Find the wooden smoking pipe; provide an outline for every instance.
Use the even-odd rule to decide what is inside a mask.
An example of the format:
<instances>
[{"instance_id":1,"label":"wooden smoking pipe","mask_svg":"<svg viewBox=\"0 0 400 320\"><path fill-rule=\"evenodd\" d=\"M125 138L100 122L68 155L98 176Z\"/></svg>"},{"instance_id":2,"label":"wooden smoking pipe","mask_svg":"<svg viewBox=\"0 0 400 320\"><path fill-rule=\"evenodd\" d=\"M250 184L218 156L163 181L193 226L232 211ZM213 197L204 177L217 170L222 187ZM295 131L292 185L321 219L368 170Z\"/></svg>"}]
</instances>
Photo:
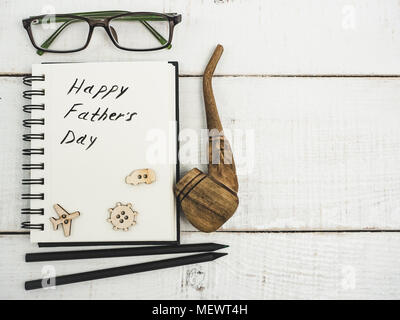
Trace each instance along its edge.
<instances>
[{"instance_id":1,"label":"wooden smoking pipe","mask_svg":"<svg viewBox=\"0 0 400 320\"><path fill-rule=\"evenodd\" d=\"M203 79L203 91L207 123L207 127L209 131L209 155L208 174L203 173L199 169L195 168L191 170L176 184L175 193L188 220L199 230L205 232L211 232L215 231L225 223L234 213L238 207L239 201L237 194L238 190L238 183L235 165L230 145L223 133L223 128L219 116L212 88L212 77L217 64L223 52L223 47L218 44L204 72Z\"/></svg>"}]
</instances>

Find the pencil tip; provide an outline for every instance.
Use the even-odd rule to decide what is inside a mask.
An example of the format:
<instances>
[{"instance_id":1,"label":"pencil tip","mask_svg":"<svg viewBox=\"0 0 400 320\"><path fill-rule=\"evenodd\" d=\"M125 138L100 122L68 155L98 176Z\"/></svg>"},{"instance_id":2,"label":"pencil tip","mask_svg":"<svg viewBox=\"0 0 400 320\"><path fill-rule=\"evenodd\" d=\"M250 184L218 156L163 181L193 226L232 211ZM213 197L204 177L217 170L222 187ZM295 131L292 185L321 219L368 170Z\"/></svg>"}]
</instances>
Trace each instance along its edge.
<instances>
[{"instance_id":1,"label":"pencil tip","mask_svg":"<svg viewBox=\"0 0 400 320\"><path fill-rule=\"evenodd\" d=\"M217 250L229 247L229 245L220 244L216 243L212 243L213 248L215 248L212 250Z\"/></svg>"},{"instance_id":2,"label":"pencil tip","mask_svg":"<svg viewBox=\"0 0 400 320\"><path fill-rule=\"evenodd\" d=\"M214 252L212 254L214 258L214 260L219 258L228 254L229 253Z\"/></svg>"}]
</instances>

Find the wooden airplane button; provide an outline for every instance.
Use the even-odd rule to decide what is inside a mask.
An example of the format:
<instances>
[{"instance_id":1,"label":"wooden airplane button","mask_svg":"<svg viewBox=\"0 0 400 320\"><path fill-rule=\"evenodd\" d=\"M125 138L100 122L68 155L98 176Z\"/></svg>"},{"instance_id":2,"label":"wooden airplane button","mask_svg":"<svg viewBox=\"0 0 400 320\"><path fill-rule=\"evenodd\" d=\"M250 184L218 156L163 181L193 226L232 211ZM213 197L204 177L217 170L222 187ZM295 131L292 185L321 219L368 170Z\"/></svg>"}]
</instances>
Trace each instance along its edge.
<instances>
[{"instance_id":1,"label":"wooden airplane button","mask_svg":"<svg viewBox=\"0 0 400 320\"><path fill-rule=\"evenodd\" d=\"M59 217L58 219L51 217L50 220L53 225L54 230L57 230L59 225L62 224L63 229L65 237L66 237L70 236L71 232L71 230L72 220L77 217L81 215L79 211L74 211L76 212L69 213L63 208L58 204L56 204L53 206Z\"/></svg>"}]
</instances>

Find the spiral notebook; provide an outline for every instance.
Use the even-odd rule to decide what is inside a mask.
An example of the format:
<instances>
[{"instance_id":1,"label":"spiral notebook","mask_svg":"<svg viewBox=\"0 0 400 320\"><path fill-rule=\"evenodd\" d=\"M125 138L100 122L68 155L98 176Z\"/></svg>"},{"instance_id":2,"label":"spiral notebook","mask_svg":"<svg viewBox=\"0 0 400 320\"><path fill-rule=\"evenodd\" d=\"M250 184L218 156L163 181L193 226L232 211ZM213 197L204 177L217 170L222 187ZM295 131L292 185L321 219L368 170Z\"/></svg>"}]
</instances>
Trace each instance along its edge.
<instances>
[{"instance_id":1,"label":"spiral notebook","mask_svg":"<svg viewBox=\"0 0 400 320\"><path fill-rule=\"evenodd\" d=\"M23 150L25 161L23 165L24 175L23 183L31 188L22 195L22 199L29 199L30 206L22 209L22 213L31 218L21 226L30 230L31 241L42 246L128 244L158 244L179 242L179 222L173 187L178 174L177 152L178 118L178 64L174 62L112 62L108 63L61 63L32 65L32 75L24 78L24 83L31 87L24 91L24 97L31 101L23 107L28 117L23 123L27 130L23 138L31 144Z\"/></svg>"}]
</instances>

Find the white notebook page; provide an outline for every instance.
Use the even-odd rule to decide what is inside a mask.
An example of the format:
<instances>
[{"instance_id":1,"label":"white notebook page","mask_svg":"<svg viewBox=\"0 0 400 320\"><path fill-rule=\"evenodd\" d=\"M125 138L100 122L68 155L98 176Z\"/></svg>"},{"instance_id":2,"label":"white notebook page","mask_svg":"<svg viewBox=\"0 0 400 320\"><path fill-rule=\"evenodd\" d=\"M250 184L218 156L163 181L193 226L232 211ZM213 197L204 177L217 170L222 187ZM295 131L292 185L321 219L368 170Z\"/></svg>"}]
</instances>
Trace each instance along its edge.
<instances>
[{"instance_id":1,"label":"white notebook page","mask_svg":"<svg viewBox=\"0 0 400 320\"><path fill-rule=\"evenodd\" d=\"M44 231L31 230L31 242L97 242L120 241L175 241L177 237L177 219L173 187L175 180L176 164L170 161L176 158L175 67L167 62L114 62L110 63L74 63L33 65L32 75L45 75L45 82L33 82L33 89L45 89L45 95L33 97L32 104L44 102L46 111L34 111L31 118L45 117L45 126L32 126L31 133L45 132L45 139L32 141L32 148L44 146L45 154L31 156L31 163L45 162L45 170L32 170L31 177L44 177L45 185L32 185L31 193L44 192L45 200L31 200L31 208L44 208L45 215L31 215L31 223L44 223ZM131 203L137 213L137 224L127 231L113 230L111 223L107 221L109 208L113 208L117 202ZM58 216L52 206L58 203L69 212L79 211L81 215L72 221L71 236L65 237L61 226L55 231L49 219ZM156 181L150 184L129 185L124 180L134 169L151 168L156 172Z\"/></svg>"}]
</instances>

